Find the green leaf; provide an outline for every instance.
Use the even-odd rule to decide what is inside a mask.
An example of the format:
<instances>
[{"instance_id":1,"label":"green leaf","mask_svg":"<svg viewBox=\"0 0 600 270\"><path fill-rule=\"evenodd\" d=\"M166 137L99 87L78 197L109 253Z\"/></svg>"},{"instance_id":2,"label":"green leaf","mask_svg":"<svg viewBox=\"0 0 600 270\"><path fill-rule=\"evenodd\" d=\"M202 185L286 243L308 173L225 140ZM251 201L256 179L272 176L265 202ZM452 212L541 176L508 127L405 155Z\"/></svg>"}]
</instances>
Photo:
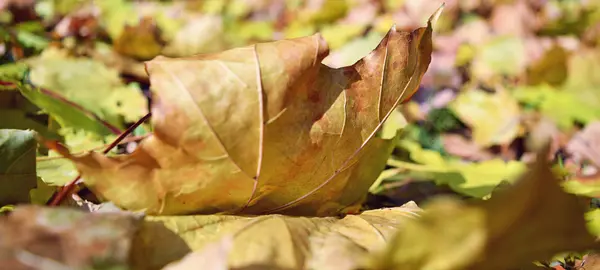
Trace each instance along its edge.
<instances>
[{"instance_id":1,"label":"green leaf","mask_svg":"<svg viewBox=\"0 0 600 270\"><path fill-rule=\"evenodd\" d=\"M38 177L37 180L37 187L33 189L29 192L31 204L44 205L45 205L48 201L57 190L57 188L49 185L43 181Z\"/></svg>"},{"instance_id":2,"label":"green leaf","mask_svg":"<svg viewBox=\"0 0 600 270\"><path fill-rule=\"evenodd\" d=\"M390 114L389 118L385 121L381 130L381 138L386 139L391 139L397 136L398 132L407 125L407 121L403 115L399 110L395 110Z\"/></svg>"},{"instance_id":3,"label":"green leaf","mask_svg":"<svg viewBox=\"0 0 600 270\"><path fill-rule=\"evenodd\" d=\"M585 214L585 217L587 221L587 227L590 232L595 235L600 237L600 209L593 209Z\"/></svg>"},{"instance_id":4,"label":"green leaf","mask_svg":"<svg viewBox=\"0 0 600 270\"><path fill-rule=\"evenodd\" d=\"M28 66L25 64L20 62L18 63L12 63L10 64L0 65L0 81L14 83L23 81L25 77L28 70ZM2 87L0 84L0 89L2 89Z\"/></svg>"},{"instance_id":5,"label":"green leaf","mask_svg":"<svg viewBox=\"0 0 600 270\"><path fill-rule=\"evenodd\" d=\"M320 31L326 41L330 44L330 48L333 50L340 48L350 40L361 35L367 27L367 25L359 24L333 24L325 27Z\"/></svg>"},{"instance_id":6,"label":"green leaf","mask_svg":"<svg viewBox=\"0 0 600 270\"><path fill-rule=\"evenodd\" d=\"M459 160L447 160L443 158L439 152L422 149L418 144L408 141L402 141L401 146L409 151L412 160L421 164L415 164L397 160L389 160L388 165L409 170L416 173L422 177L432 179L438 184L446 184L459 193L474 197L481 198L489 196L499 184L505 181L512 183L526 168L524 164L517 161L510 161L506 162L500 159L496 159L488 160L476 163L466 163Z\"/></svg>"},{"instance_id":7,"label":"green leaf","mask_svg":"<svg viewBox=\"0 0 600 270\"><path fill-rule=\"evenodd\" d=\"M393 177L399 174L400 170L401 169L395 168L391 168L393 169L388 169L383 171L369 189L369 192L376 194L382 191L383 190L382 186L381 186L384 181L385 180Z\"/></svg>"},{"instance_id":8,"label":"green leaf","mask_svg":"<svg viewBox=\"0 0 600 270\"><path fill-rule=\"evenodd\" d=\"M425 206L420 218L413 220L407 220L405 227L396 234L385 251L373 257L371 269L396 269L435 270L478 269L495 270L532 268L532 261L550 259L559 252L576 251L584 251L599 247L593 236L587 231L584 216L584 210L576 196L565 193L559 185L559 181L553 174L544 158L548 156L547 150L539 154L534 165L513 185L495 193L492 199L467 202L451 198L440 198Z\"/></svg>"},{"instance_id":9,"label":"green leaf","mask_svg":"<svg viewBox=\"0 0 600 270\"><path fill-rule=\"evenodd\" d=\"M55 186L61 186L65 185L71 181L79 175L75 167L72 162L65 158L59 157L51 157L38 160L37 165L37 174L42 180L42 181L48 185Z\"/></svg>"},{"instance_id":10,"label":"green leaf","mask_svg":"<svg viewBox=\"0 0 600 270\"><path fill-rule=\"evenodd\" d=\"M45 184L52 186L62 186L68 183L78 176L79 174L73 163L69 160L54 152L50 152L49 156L38 158L37 163L37 174ZM68 128L64 128L59 131L64 137L64 143L69 149L75 153L79 153L101 149L107 144L113 141L117 136L101 136L81 130ZM116 151L116 148L111 151Z\"/></svg>"},{"instance_id":11,"label":"green leaf","mask_svg":"<svg viewBox=\"0 0 600 270\"><path fill-rule=\"evenodd\" d=\"M133 3L123 0L105 0L101 1L98 1L94 3L101 11L100 21L110 36L113 40L117 39L123 31L126 25L135 25L140 22L137 15L132 16L132 14L136 14Z\"/></svg>"},{"instance_id":12,"label":"green leaf","mask_svg":"<svg viewBox=\"0 0 600 270\"><path fill-rule=\"evenodd\" d=\"M596 181L589 181L583 182L579 180L575 179L571 179L562 183L563 187L568 192L578 195L582 196L593 197L600 196L600 182Z\"/></svg>"},{"instance_id":13,"label":"green leaf","mask_svg":"<svg viewBox=\"0 0 600 270\"><path fill-rule=\"evenodd\" d=\"M62 127L72 127L82 129L96 134L103 135L114 133L114 132L91 114L76 107L63 98L59 98L55 95L50 95L42 90L21 84L19 84L18 87L21 93L30 101L36 105L46 113L53 117Z\"/></svg>"},{"instance_id":14,"label":"green leaf","mask_svg":"<svg viewBox=\"0 0 600 270\"><path fill-rule=\"evenodd\" d=\"M51 130L45 125L35 120L31 117L27 115L25 111L20 110L16 109L0 109L0 119L3 119L0 123L0 129L18 129L22 130L31 129L35 130L38 133L45 138L56 140L60 140L61 136L55 132Z\"/></svg>"},{"instance_id":15,"label":"green leaf","mask_svg":"<svg viewBox=\"0 0 600 270\"><path fill-rule=\"evenodd\" d=\"M471 67L473 77L481 79L491 78L495 76L502 75L516 76L523 72L525 67L526 53L524 43L522 39L518 37L508 36L500 36L491 40L478 49Z\"/></svg>"},{"instance_id":16,"label":"green leaf","mask_svg":"<svg viewBox=\"0 0 600 270\"><path fill-rule=\"evenodd\" d=\"M36 170L35 172L36 162L35 157L37 144L35 138L35 132L31 131L2 129L0 132L0 205L23 203L30 202L29 191L36 187Z\"/></svg>"},{"instance_id":17,"label":"green leaf","mask_svg":"<svg viewBox=\"0 0 600 270\"><path fill-rule=\"evenodd\" d=\"M587 99L578 97L577 91L567 91L555 88L546 84L541 84L536 86L522 86L518 87L513 90L513 96L519 101L536 107L540 110L542 114L553 120L560 128L567 129L573 126L574 121L585 123L598 119L600 116L600 110L599 103L594 103L594 99ZM580 90L583 91L582 87Z\"/></svg>"},{"instance_id":18,"label":"green leaf","mask_svg":"<svg viewBox=\"0 0 600 270\"><path fill-rule=\"evenodd\" d=\"M145 115L147 111L147 103L144 96L136 85L127 86L122 83L117 70L106 67L103 63L91 59L67 57L62 51L54 50L46 50L41 56L28 62L31 67L30 77L33 84L60 95L86 109L115 126L122 128L122 117L134 121Z\"/></svg>"},{"instance_id":19,"label":"green leaf","mask_svg":"<svg viewBox=\"0 0 600 270\"><path fill-rule=\"evenodd\" d=\"M40 36L26 31L18 31L17 36L18 41L27 47L33 48L36 50L40 51L44 49L49 45L49 41L43 37Z\"/></svg>"},{"instance_id":20,"label":"green leaf","mask_svg":"<svg viewBox=\"0 0 600 270\"><path fill-rule=\"evenodd\" d=\"M5 205L0 207L0 214L13 211L15 207L14 205Z\"/></svg>"},{"instance_id":21,"label":"green leaf","mask_svg":"<svg viewBox=\"0 0 600 270\"><path fill-rule=\"evenodd\" d=\"M339 67L351 65L361 59L361 55L365 55L374 49L379 43L384 35L384 34L375 31L371 31L364 37L356 38L348 42L333 52L323 60L323 63L333 67ZM386 25L386 30L388 30L390 26Z\"/></svg>"}]
</instances>

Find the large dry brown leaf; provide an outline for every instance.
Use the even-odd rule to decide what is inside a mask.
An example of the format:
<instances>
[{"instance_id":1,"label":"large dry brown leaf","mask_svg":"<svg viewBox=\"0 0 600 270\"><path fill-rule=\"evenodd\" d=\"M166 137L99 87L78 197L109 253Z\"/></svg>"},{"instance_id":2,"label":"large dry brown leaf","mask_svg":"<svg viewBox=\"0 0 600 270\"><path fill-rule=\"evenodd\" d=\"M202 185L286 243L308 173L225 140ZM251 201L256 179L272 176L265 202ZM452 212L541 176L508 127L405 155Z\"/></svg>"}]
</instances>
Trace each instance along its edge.
<instances>
[{"instance_id":1,"label":"large dry brown leaf","mask_svg":"<svg viewBox=\"0 0 600 270\"><path fill-rule=\"evenodd\" d=\"M133 155L113 158L94 153L81 157L71 157L92 190L122 207L133 210L145 210L151 214L167 214L232 212L257 214L270 213L326 216L350 211L359 204L371 184L383 168L393 146L393 141L377 138L377 132L395 107L409 98L418 88L419 83L431 60L432 40L432 21L440 14L441 8L432 16L427 26L411 32L398 31L393 26L376 49L352 66L334 69L320 63L328 55L328 47L318 34L309 37L258 44L217 53L183 58L158 57L146 63L154 96L152 107L154 135L143 142Z\"/></svg>"}]
</instances>

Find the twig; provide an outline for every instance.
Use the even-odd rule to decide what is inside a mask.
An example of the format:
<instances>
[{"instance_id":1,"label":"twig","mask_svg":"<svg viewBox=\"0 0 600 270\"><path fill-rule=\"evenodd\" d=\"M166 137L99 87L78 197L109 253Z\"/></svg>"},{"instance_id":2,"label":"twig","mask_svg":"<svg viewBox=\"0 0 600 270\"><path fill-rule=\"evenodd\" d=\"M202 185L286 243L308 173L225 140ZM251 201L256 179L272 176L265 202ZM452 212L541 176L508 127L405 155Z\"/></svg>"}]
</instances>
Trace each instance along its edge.
<instances>
[{"instance_id":1,"label":"twig","mask_svg":"<svg viewBox=\"0 0 600 270\"><path fill-rule=\"evenodd\" d=\"M62 188L50 198L48 205L51 206L58 206L66 196L72 192L75 187L76 183L81 177L79 174L76 178ZM135 123L131 126L111 143L102 153L106 154L115 147L131 133L140 125L144 122L151 117L151 112L140 119Z\"/></svg>"},{"instance_id":2,"label":"twig","mask_svg":"<svg viewBox=\"0 0 600 270\"><path fill-rule=\"evenodd\" d=\"M136 141L141 140L147 137L153 133L148 133L148 134L137 136L130 137L122 140L118 145L120 145ZM63 159L67 157L59 156L53 156L51 157L47 156L43 156L41 157L36 157L36 162L45 161L59 159ZM95 151L108 147L111 144L104 144L106 145L99 146L86 151L72 154L74 156L83 154L84 152Z\"/></svg>"}]
</instances>

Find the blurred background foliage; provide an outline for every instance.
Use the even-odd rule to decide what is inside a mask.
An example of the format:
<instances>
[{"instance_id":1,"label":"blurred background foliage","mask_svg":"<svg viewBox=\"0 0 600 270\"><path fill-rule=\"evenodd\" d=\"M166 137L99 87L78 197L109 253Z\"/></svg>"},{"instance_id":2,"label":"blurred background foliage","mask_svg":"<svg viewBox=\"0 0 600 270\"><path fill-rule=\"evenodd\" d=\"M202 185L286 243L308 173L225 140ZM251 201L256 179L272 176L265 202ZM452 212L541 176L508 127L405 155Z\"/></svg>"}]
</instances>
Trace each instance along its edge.
<instances>
[{"instance_id":1,"label":"blurred background foliage","mask_svg":"<svg viewBox=\"0 0 600 270\"><path fill-rule=\"evenodd\" d=\"M404 105L386 122L382 134L403 128L402 137L387 168L373 185L366 209L400 204L410 200L420 201L436 194L458 194L467 198L488 198L493 191L511 183L525 168L532 159L532 150L545 138L552 138L552 158L567 190L593 199L600 194L598 171L600 164L600 30L600 0L446 0L444 12L435 27L433 58L420 90L411 102ZM442 1L406 0L219 0L189 1L57 0L0 0L0 128L34 129L45 138L60 140L75 152L96 149L108 143L127 127L149 112L149 84L143 62L159 55L178 57L214 52L254 43L298 37L320 32L329 45L330 54L323 62L332 67L351 65L372 50L391 27L409 30L425 25L427 18L441 5ZM77 174L69 162L42 148L38 154L38 174L48 185L63 185ZM148 124L136 129L131 139L112 153L128 153L140 138L152 131Z\"/></svg>"}]
</instances>

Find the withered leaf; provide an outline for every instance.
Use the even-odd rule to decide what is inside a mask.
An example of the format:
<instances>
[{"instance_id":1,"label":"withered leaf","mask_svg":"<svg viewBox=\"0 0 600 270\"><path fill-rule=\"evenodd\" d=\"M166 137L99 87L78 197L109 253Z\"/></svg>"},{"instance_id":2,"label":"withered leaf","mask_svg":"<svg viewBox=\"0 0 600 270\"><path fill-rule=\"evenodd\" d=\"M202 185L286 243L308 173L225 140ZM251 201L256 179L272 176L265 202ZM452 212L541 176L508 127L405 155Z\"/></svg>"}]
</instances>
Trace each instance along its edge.
<instances>
[{"instance_id":1,"label":"withered leaf","mask_svg":"<svg viewBox=\"0 0 600 270\"><path fill-rule=\"evenodd\" d=\"M94 152L82 157L72 157L88 186L99 195L131 210L145 210L150 214L170 214L232 212L253 214L276 213L323 216L353 211L361 202L370 185L384 167L393 147L393 140L380 139L375 135L396 106L405 101L418 89L419 83L431 60L432 40L432 21L440 14L441 8L430 19L427 26L408 32L391 29L375 50L353 65L335 69L320 63L328 55L328 47L318 34L308 37L258 44L217 53L181 58L158 57L146 63L154 96L152 107L154 135L141 143L138 149L130 156L106 157Z\"/></svg>"},{"instance_id":2,"label":"withered leaf","mask_svg":"<svg viewBox=\"0 0 600 270\"><path fill-rule=\"evenodd\" d=\"M134 245L133 258L133 266L137 269L159 269L165 264L181 258L191 250L196 253L185 257L177 264L172 263L167 269L184 269L191 260L204 266L208 269L223 269L224 265L231 269L324 269L349 270L359 268L370 253L383 248L397 230L401 230L407 220L417 218L421 209L412 201L400 207L379 209L366 211L358 215L348 215L343 218L333 217L294 217L278 215L250 216L216 215L176 216L151 216L147 217L138 234Z\"/></svg>"},{"instance_id":3,"label":"withered leaf","mask_svg":"<svg viewBox=\"0 0 600 270\"><path fill-rule=\"evenodd\" d=\"M22 206L16 208L10 215L0 217L0 264L2 269L24 270L37 269L127 269L132 238L138 227L139 218L123 213L87 213L82 211L64 208L48 208L37 206Z\"/></svg>"},{"instance_id":4,"label":"withered leaf","mask_svg":"<svg viewBox=\"0 0 600 270\"><path fill-rule=\"evenodd\" d=\"M533 261L547 261L560 252L583 251L598 248L598 244L586 228L584 210L577 197L562 190L558 179L553 174L546 159L549 146L537 156L534 166L513 185L494 193L489 200L466 203L462 201L449 199L438 200L425 207L419 219L407 221L402 229L391 241L386 252L374 257L373 269L425 269L429 270L484 269L494 270L515 269L531 266Z\"/></svg>"}]
</instances>

